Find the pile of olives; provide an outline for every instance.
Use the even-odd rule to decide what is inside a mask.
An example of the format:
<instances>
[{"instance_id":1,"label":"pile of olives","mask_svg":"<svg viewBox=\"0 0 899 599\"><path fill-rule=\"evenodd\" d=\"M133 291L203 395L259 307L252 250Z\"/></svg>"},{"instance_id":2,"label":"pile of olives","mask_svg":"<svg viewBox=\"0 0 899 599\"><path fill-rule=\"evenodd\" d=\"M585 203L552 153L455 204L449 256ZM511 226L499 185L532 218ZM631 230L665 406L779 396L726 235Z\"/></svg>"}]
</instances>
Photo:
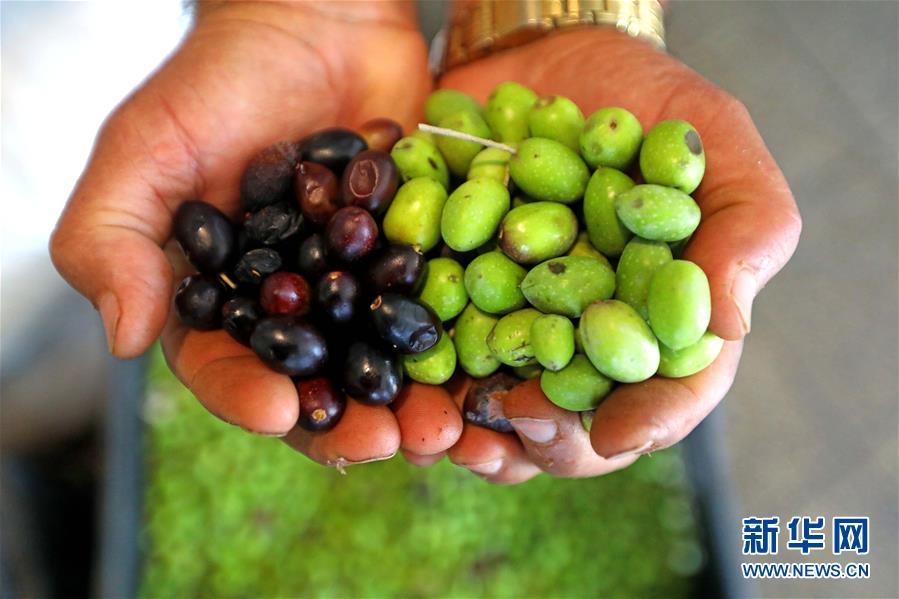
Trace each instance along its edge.
<instances>
[{"instance_id":1,"label":"pile of olives","mask_svg":"<svg viewBox=\"0 0 899 599\"><path fill-rule=\"evenodd\" d=\"M708 330L711 307L708 279L697 265L678 257L700 222L700 209L691 196L705 173L705 155L698 131L684 120L662 121L645 133L639 120L623 107L602 108L586 119L575 103L561 96L542 97L516 82L498 85L483 108L471 97L455 90L434 91L425 104L426 121L442 129L468 134L468 139L417 130L404 138L399 124L384 118L364 124L358 132L329 128L296 143L282 142L264 150L249 163L241 182L242 226L235 227L221 211L203 202L185 202L176 214L174 235L200 274L185 278L175 295L176 308L185 325L204 330L220 326L249 347L272 369L295 378L300 398L300 427L323 431L338 422L347 396L372 404L389 404L399 393L404 376L426 384L443 385L460 369L475 379L463 409L466 421L503 431L511 430L501 411L502 395L521 380L539 377L546 398L564 409L583 412L586 427L593 411L617 383L639 382L652 376L685 377L705 369L717 356L724 342Z\"/></svg>"}]
</instances>

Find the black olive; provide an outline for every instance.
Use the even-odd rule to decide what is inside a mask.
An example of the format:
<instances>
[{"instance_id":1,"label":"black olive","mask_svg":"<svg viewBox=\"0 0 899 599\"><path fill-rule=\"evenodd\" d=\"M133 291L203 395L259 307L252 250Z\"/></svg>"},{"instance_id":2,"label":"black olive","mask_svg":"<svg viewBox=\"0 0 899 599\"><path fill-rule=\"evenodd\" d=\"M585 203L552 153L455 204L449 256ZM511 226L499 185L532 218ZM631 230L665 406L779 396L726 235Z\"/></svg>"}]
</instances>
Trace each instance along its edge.
<instances>
[{"instance_id":1,"label":"black olive","mask_svg":"<svg viewBox=\"0 0 899 599\"><path fill-rule=\"evenodd\" d=\"M303 161L315 162L324 166L331 170L335 175L340 176L349 162L358 154L368 148L364 139L354 132L343 128L328 128L307 137L300 141L299 148Z\"/></svg>"},{"instance_id":2,"label":"black olive","mask_svg":"<svg viewBox=\"0 0 899 599\"><path fill-rule=\"evenodd\" d=\"M257 323L264 315L262 308L256 300L244 297L236 297L226 301L222 307L222 328L241 344L249 346L252 333Z\"/></svg>"},{"instance_id":3,"label":"black olive","mask_svg":"<svg viewBox=\"0 0 899 599\"><path fill-rule=\"evenodd\" d=\"M228 266L235 249L235 236L233 227L229 219L217 208L203 201L188 201L180 205L174 217L173 233L191 264L202 272L213 274L218 273Z\"/></svg>"},{"instance_id":4,"label":"black olive","mask_svg":"<svg viewBox=\"0 0 899 599\"><path fill-rule=\"evenodd\" d=\"M186 326L200 330L212 330L218 328L221 321L221 310L226 297L226 292L216 278L210 275L199 274L189 276L183 279L175 293L174 302L179 318Z\"/></svg>"},{"instance_id":5,"label":"black olive","mask_svg":"<svg viewBox=\"0 0 899 599\"><path fill-rule=\"evenodd\" d=\"M267 317L257 324L250 339L251 347L264 363L275 371L292 376L310 376L317 373L326 363L328 356L327 344L320 332L310 324L289 316Z\"/></svg>"},{"instance_id":6,"label":"black olive","mask_svg":"<svg viewBox=\"0 0 899 599\"><path fill-rule=\"evenodd\" d=\"M409 295L416 294L424 282L427 264L424 256L413 247L408 245L390 245L376 252L370 262L368 277L371 285L370 292L375 295L386 292L394 292Z\"/></svg>"},{"instance_id":7,"label":"black olive","mask_svg":"<svg viewBox=\"0 0 899 599\"><path fill-rule=\"evenodd\" d=\"M372 323L379 336L402 353L418 353L428 350L437 343L442 329L441 322L432 309L418 300L391 293L386 293L377 297L371 305Z\"/></svg>"},{"instance_id":8,"label":"black olive","mask_svg":"<svg viewBox=\"0 0 899 599\"><path fill-rule=\"evenodd\" d=\"M351 344L344 362L343 379L345 391L352 397L364 403L375 405L384 405L393 401L401 390L403 376L401 364L396 357L387 351L367 342L358 341Z\"/></svg>"}]
</instances>

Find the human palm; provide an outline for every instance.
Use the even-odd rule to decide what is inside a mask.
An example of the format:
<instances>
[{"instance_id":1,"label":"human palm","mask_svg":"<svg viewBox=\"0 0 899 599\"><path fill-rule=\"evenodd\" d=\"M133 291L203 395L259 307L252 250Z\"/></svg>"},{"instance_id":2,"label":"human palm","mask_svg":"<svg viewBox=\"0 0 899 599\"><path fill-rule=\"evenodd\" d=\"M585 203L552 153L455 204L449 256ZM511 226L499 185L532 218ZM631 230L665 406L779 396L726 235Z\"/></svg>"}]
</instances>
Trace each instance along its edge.
<instances>
[{"instance_id":1,"label":"human palm","mask_svg":"<svg viewBox=\"0 0 899 599\"><path fill-rule=\"evenodd\" d=\"M520 82L539 93L569 96L587 115L603 106L621 106L636 114L646 130L663 119L685 119L699 130L706 150L707 166L704 180L694 195L701 209L703 221L686 248L684 257L700 265L709 277L712 299L711 330L727 341L718 359L707 370L683 379L652 378L641 383L620 386L598 407L590 435L583 428L577 415L557 408L546 399L535 380L520 386L503 402L506 415L511 419L520 439L468 425L448 457L494 482L509 483L525 480L542 470L560 476L594 476L628 466L642 454L672 445L688 434L723 398L734 379L742 348L742 338L749 332L752 301L759 290L784 266L796 247L802 223L786 181L764 144L743 105L675 59L641 42L606 28L589 28L555 35L456 69L442 78L440 85L464 91L483 101L497 84L508 80Z\"/></svg>"},{"instance_id":2,"label":"human palm","mask_svg":"<svg viewBox=\"0 0 899 599\"><path fill-rule=\"evenodd\" d=\"M206 333L189 330L169 316L173 283L185 267L179 252L162 250L170 236L172 215L180 202L200 197L236 217L240 174L251 157L263 147L282 139L292 140L331 125L355 126L373 117L389 116L411 128L432 85L427 69L425 45L407 3L308 4L240 3L221 5L202 3L196 25L170 60L115 111L103 128L90 161L53 236L51 251L56 266L102 313L111 351L120 358L140 355L162 332L162 346L174 373L213 414L255 433L281 436L291 430L298 417L297 393L289 378L267 369L251 352L221 331ZM390 457L399 447L400 422L387 407L369 407L351 401L339 426L326 436L293 431L287 441L321 463L342 464ZM434 437L434 451L445 449L457 439L460 422L456 411L456 434ZM416 434L416 423L404 426L404 433Z\"/></svg>"}]
</instances>

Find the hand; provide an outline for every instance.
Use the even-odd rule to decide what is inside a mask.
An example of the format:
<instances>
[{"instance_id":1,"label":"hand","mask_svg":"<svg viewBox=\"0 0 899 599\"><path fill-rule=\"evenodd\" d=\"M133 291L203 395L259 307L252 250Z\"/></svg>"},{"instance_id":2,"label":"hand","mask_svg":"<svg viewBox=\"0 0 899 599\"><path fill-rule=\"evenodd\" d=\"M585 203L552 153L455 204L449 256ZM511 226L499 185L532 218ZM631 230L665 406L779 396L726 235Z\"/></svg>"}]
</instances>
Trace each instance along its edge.
<instances>
[{"instance_id":1,"label":"hand","mask_svg":"<svg viewBox=\"0 0 899 599\"><path fill-rule=\"evenodd\" d=\"M603 106L622 106L635 114L647 130L658 121L675 118L689 120L699 131L706 150L707 166L705 178L694 195L702 211L702 223L686 249L685 257L701 266L709 278L712 298L711 330L727 341L718 359L707 370L683 379L652 378L644 382L619 386L598 408L590 435L583 430L577 416L554 407L533 381L515 388L505 403L506 415L511 418L520 439L467 425L458 444L449 451L449 458L494 482L509 483L525 480L542 470L554 475L572 477L599 475L627 466L643 454L667 447L683 439L722 399L733 382L745 336L750 330L752 299L789 259L797 245L802 223L789 187L742 104L675 59L611 29L597 27L555 34L536 42L457 68L442 79L441 86L462 90L483 101L497 84L511 79L542 93L569 96L588 115ZM526 458L535 466L529 469L521 465Z\"/></svg>"},{"instance_id":2,"label":"hand","mask_svg":"<svg viewBox=\"0 0 899 599\"><path fill-rule=\"evenodd\" d=\"M167 63L114 112L101 131L92 157L63 214L51 242L52 259L64 277L100 310L112 353L124 359L142 354L163 330L163 349L174 372L212 414L256 433L282 436L293 428L298 416L298 398L289 378L270 371L252 353L223 332L205 333L187 330L169 315L175 274L162 248L170 236L172 215L181 201L202 198L237 216L239 177L248 160L263 147L282 139L294 140L329 125L355 126L373 117L390 116L411 130L431 85L424 42L417 30L412 5L399 2L335 4L284 3L222 3L200 2L196 25ZM415 400L405 402L404 416L395 417L387 407L367 407L351 401L342 422L329 433L312 435L296 430L286 440L318 462L338 465L393 456L403 438L420 439L418 451L442 451L456 440L434 435L416 415Z\"/></svg>"}]
</instances>

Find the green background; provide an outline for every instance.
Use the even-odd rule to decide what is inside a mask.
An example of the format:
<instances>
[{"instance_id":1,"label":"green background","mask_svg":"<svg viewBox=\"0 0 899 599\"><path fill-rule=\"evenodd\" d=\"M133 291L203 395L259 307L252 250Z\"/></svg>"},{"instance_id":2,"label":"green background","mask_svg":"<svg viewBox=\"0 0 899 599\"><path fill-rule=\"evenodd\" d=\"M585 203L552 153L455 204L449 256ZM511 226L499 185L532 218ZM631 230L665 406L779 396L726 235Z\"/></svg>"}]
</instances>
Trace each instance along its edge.
<instances>
[{"instance_id":1,"label":"green background","mask_svg":"<svg viewBox=\"0 0 899 599\"><path fill-rule=\"evenodd\" d=\"M428 469L415 469L400 458L351 468L344 474L318 466L275 439L254 436L223 423L207 413L169 373L158 354L154 356L144 413L147 421L147 485L142 545L145 555L141 591L142 597L475 597L688 596L692 588L691 579L705 559L697 537L694 510L679 454L669 449L644 458L625 471L592 480L557 480L544 475L516 487L492 486L445 461Z\"/></svg>"}]
</instances>

